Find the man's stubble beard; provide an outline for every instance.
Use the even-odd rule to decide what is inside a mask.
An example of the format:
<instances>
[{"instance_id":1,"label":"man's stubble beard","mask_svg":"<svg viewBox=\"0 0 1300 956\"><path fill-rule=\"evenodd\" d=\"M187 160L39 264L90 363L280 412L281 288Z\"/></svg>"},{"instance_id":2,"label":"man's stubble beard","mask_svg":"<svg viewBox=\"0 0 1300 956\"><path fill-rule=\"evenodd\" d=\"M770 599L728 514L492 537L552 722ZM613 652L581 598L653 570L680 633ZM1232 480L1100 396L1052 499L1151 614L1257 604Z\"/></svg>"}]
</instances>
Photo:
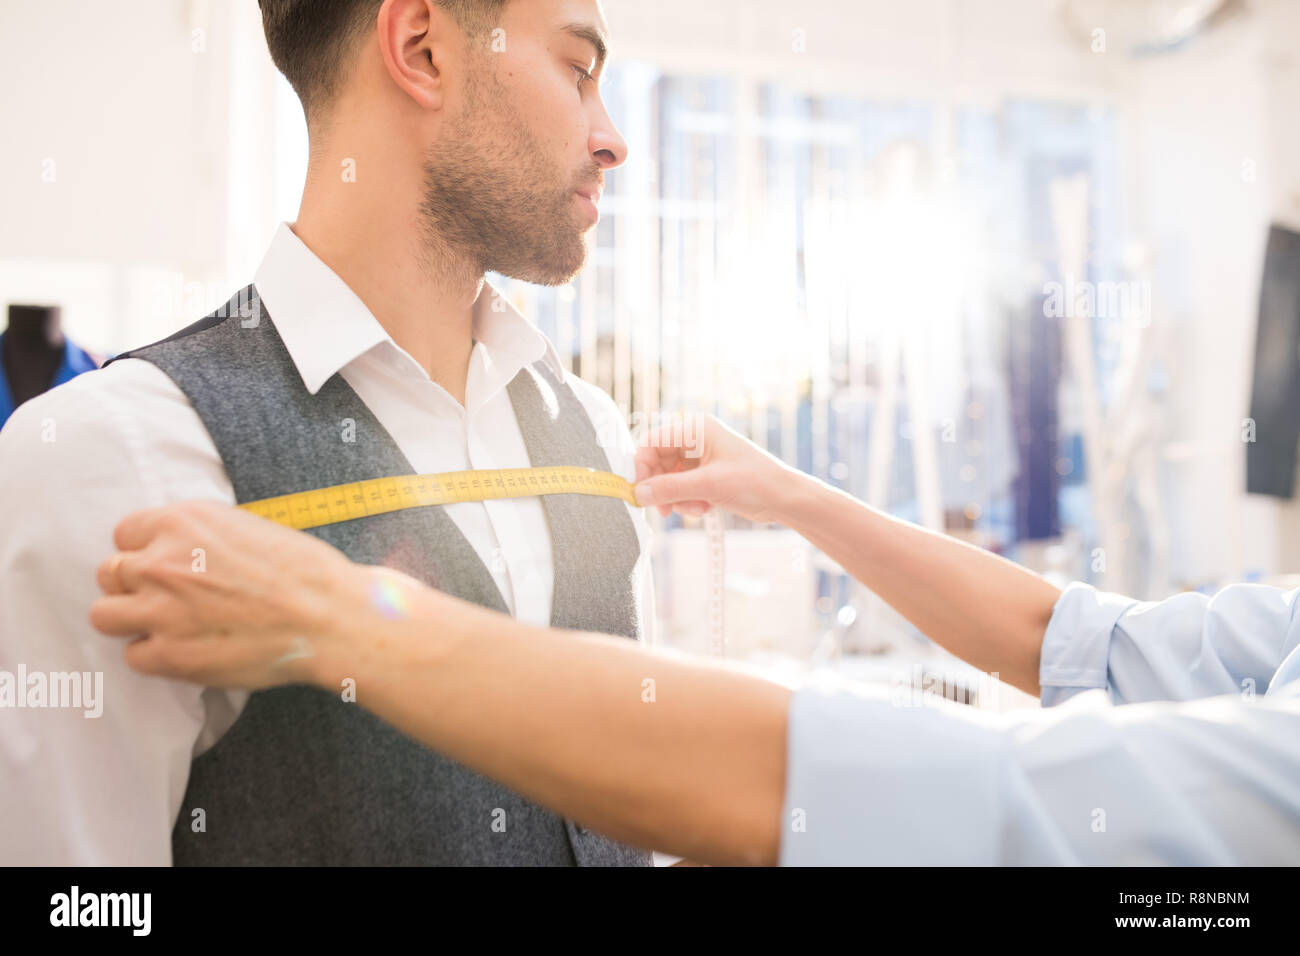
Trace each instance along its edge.
<instances>
[{"instance_id":1,"label":"man's stubble beard","mask_svg":"<svg viewBox=\"0 0 1300 956\"><path fill-rule=\"evenodd\" d=\"M490 65L480 64L467 94L463 111L444 137L425 150L423 196L419 212L425 255L432 267L449 255L461 258L480 274L490 271L532 283L551 286L568 282L585 264L587 249L584 224L575 217L571 182L566 171L551 163L511 106L505 91L490 74ZM600 168L594 163L584 183L596 180Z\"/></svg>"}]
</instances>

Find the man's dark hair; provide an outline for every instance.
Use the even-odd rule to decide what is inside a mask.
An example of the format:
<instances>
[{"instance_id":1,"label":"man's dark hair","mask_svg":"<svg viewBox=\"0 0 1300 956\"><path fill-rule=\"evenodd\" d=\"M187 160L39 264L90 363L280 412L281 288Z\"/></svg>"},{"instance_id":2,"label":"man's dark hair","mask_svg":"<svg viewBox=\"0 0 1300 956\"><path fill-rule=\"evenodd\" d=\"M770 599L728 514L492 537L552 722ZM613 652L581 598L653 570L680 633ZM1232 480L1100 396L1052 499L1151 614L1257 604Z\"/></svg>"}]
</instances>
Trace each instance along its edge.
<instances>
[{"instance_id":1,"label":"man's dark hair","mask_svg":"<svg viewBox=\"0 0 1300 956\"><path fill-rule=\"evenodd\" d=\"M309 125L313 127L333 103L346 79L357 44L374 29L376 16L384 0L259 0L267 44L274 64L284 75L300 99ZM436 5L446 10L471 40L486 37L499 22L500 15L509 0L435 0Z\"/></svg>"}]
</instances>

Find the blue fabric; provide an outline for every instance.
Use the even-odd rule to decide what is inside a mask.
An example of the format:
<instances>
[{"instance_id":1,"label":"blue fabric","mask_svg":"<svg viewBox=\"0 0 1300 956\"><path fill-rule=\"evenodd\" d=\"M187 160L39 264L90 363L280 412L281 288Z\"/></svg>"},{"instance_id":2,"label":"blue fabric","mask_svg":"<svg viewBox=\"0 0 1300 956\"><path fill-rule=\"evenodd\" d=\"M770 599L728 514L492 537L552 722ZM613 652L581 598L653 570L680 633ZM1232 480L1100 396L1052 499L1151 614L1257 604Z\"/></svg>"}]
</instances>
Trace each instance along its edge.
<instances>
[{"instance_id":1,"label":"blue fabric","mask_svg":"<svg viewBox=\"0 0 1300 956\"><path fill-rule=\"evenodd\" d=\"M82 349L65 336L63 358L51 383L50 388L60 385L85 372L94 370L98 367L95 361ZM2 362L0 362L0 427L13 412L16 406ZM0 332L0 355L3 354L5 332Z\"/></svg>"}]
</instances>

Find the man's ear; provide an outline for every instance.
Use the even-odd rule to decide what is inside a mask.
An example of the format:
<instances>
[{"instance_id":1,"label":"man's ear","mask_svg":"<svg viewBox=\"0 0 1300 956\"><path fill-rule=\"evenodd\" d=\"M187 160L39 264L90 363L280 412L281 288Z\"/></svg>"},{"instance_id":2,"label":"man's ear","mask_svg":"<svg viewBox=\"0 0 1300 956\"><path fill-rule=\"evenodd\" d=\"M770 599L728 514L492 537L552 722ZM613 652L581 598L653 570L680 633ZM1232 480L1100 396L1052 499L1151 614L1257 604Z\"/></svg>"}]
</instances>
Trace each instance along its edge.
<instances>
[{"instance_id":1,"label":"man's ear","mask_svg":"<svg viewBox=\"0 0 1300 956\"><path fill-rule=\"evenodd\" d=\"M458 25L448 12L431 0L387 0L380 8L377 19L377 37L384 64L393 83L424 110L435 111L445 108L445 76L461 68L463 57L463 36Z\"/></svg>"}]
</instances>

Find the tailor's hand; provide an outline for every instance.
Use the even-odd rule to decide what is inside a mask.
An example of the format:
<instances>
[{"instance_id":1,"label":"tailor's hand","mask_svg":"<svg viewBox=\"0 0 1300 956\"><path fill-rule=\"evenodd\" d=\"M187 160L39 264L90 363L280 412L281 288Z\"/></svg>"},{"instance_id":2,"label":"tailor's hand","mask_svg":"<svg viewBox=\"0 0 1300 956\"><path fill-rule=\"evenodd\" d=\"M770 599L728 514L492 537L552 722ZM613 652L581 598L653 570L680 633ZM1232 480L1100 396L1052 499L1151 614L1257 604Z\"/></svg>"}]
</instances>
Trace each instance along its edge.
<instances>
[{"instance_id":1,"label":"tailor's hand","mask_svg":"<svg viewBox=\"0 0 1300 956\"><path fill-rule=\"evenodd\" d=\"M642 506L654 505L664 517L674 510L682 514L700 516L715 506L757 522L786 522L790 506L816 484L816 480L781 461L708 414L688 413L649 429L641 436L636 458L636 498Z\"/></svg>"},{"instance_id":2,"label":"tailor's hand","mask_svg":"<svg viewBox=\"0 0 1300 956\"><path fill-rule=\"evenodd\" d=\"M187 502L130 514L115 527L114 545L121 550L98 566L97 581L104 594L90 607L90 623L104 634L136 638L124 648L127 664L137 671L217 686L255 689L316 679L326 662L346 656L348 635L365 634L366 614L374 615L370 599L376 588L423 587L412 579L393 570L353 564L338 550L310 535L292 530L232 506L208 502Z\"/></svg>"}]
</instances>

